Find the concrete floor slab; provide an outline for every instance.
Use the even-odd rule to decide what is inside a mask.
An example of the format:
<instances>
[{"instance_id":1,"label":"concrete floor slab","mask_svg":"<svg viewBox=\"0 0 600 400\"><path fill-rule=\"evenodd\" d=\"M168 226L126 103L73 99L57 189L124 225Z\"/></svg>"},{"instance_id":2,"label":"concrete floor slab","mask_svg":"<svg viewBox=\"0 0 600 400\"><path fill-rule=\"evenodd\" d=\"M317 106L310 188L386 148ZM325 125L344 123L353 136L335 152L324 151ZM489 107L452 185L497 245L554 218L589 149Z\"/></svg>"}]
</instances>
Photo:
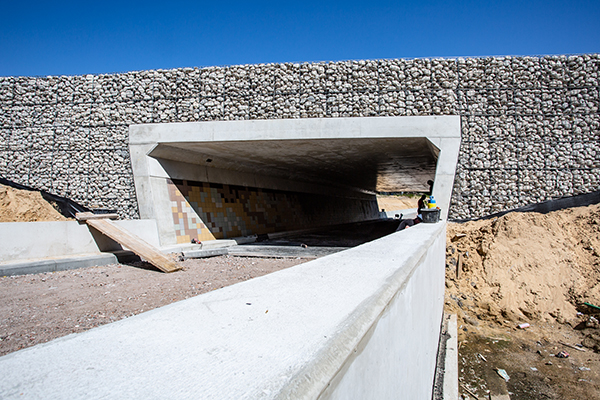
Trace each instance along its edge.
<instances>
[{"instance_id":1,"label":"concrete floor slab","mask_svg":"<svg viewBox=\"0 0 600 400\"><path fill-rule=\"evenodd\" d=\"M252 257L290 257L313 258L321 257L348 249L347 247L318 247L284 246L254 245L256 246L237 246L228 248L228 254L230 255Z\"/></svg>"}]
</instances>

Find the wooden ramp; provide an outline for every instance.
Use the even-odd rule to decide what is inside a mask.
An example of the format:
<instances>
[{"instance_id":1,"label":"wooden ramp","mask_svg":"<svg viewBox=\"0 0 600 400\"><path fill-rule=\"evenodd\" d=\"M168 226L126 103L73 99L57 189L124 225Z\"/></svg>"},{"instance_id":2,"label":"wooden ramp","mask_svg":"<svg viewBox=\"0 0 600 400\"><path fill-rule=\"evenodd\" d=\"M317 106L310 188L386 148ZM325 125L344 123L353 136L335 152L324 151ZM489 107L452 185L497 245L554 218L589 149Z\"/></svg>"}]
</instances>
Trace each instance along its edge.
<instances>
[{"instance_id":1,"label":"wooden ramp","mask_svg":"<svg viewBox=\"0 0 600 400\"><path fill-rule=\"evenodd\" d=\"M164 272L172 272L182 269L177 264L166 256L153 246L131 233L113 223L109 218L116 218L115 214L104 214L78 213L76 217L78 221L85 221L86 224L96 229L105 235L132 251L139 256Z\"/></svg>"}]
</instances>

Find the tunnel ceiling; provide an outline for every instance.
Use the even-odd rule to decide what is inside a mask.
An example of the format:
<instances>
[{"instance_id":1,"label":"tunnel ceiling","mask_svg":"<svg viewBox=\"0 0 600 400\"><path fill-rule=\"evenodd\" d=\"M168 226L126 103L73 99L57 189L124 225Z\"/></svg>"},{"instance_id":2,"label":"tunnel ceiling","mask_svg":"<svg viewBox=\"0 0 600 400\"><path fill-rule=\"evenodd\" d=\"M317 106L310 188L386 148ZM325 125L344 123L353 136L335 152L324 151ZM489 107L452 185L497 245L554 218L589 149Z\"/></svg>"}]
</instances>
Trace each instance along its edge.
<instances>
[{"instance_id":1,"label":"tunnel ceiling","mask_svg":"<svg viewBox=\"0 0 600 400\"><path fill-rule=\"evenodd\" d=\"M211 142L178 142L160 143L148 154L154 158L171 160L241 172L259 174L292 180L330 185L350 187L361 190L375 192L427 191L426 180L434 178L437 158L439 151L427 138L361 138L278 140L229 141Z\"/></svg>"}]
</instances>

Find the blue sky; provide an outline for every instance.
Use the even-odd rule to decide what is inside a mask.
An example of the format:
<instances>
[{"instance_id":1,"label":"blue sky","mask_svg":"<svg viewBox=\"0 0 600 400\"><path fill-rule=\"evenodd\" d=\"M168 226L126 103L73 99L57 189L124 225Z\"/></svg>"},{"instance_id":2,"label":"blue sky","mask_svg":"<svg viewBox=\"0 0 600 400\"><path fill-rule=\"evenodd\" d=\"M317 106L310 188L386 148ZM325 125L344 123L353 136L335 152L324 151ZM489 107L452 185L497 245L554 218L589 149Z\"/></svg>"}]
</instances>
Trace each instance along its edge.
<instances>
[{"instance_id":1,"label":"blue sky","mask_svg":"<svg viewBox=\"0 0 600 400\"><path fill-rule=\"evenodd\" d=\"M4 2L0 15L0 76L19 75L71 75L119 72L150 69L259 63L352 60L358 59L594 53L600 52L600 0L544 1L493 1L376 1L372 2L346 1L182 1L106 1Z\"/></svg>"}]
</instances>

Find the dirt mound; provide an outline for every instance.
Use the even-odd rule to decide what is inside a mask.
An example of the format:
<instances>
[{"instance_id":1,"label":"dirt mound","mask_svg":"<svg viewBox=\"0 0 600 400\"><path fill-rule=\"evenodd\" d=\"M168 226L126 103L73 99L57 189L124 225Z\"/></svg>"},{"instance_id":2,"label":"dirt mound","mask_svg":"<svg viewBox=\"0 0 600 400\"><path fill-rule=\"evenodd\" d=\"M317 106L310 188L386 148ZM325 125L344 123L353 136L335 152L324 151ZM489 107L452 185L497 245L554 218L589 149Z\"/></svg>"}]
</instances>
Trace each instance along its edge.
<instances>
[{"instance_id":1,"label":"dirt mound","mask_svg":"<svg viewBox=\"0 0 600 400\"><path fill-rule=\"evenodd\" d=\"M8 186L0 185L0 222L23 222L46 221L62 221L69 220L62 215L49 203L44 199L39 192L35 192L24 190L19 190Z\"/></svg>"},{"instance_id":2,"label":"dirt mound","mask_svg":"<svg viewBox=\"0 0 600 400\"><path fill-rule=\"evenodd\" d=\"M490 220L448 225L447 236L446 305L447 311L457 313L461 322L477 326L479 320L494 321L502 325L514 325L518 321L526 322L537 321L564 323L578 316L576 308L584 302L600 305L600 205L588 206L557 211L546 214L532 213L512 213Z\"/></svg>"}]
</instances>

